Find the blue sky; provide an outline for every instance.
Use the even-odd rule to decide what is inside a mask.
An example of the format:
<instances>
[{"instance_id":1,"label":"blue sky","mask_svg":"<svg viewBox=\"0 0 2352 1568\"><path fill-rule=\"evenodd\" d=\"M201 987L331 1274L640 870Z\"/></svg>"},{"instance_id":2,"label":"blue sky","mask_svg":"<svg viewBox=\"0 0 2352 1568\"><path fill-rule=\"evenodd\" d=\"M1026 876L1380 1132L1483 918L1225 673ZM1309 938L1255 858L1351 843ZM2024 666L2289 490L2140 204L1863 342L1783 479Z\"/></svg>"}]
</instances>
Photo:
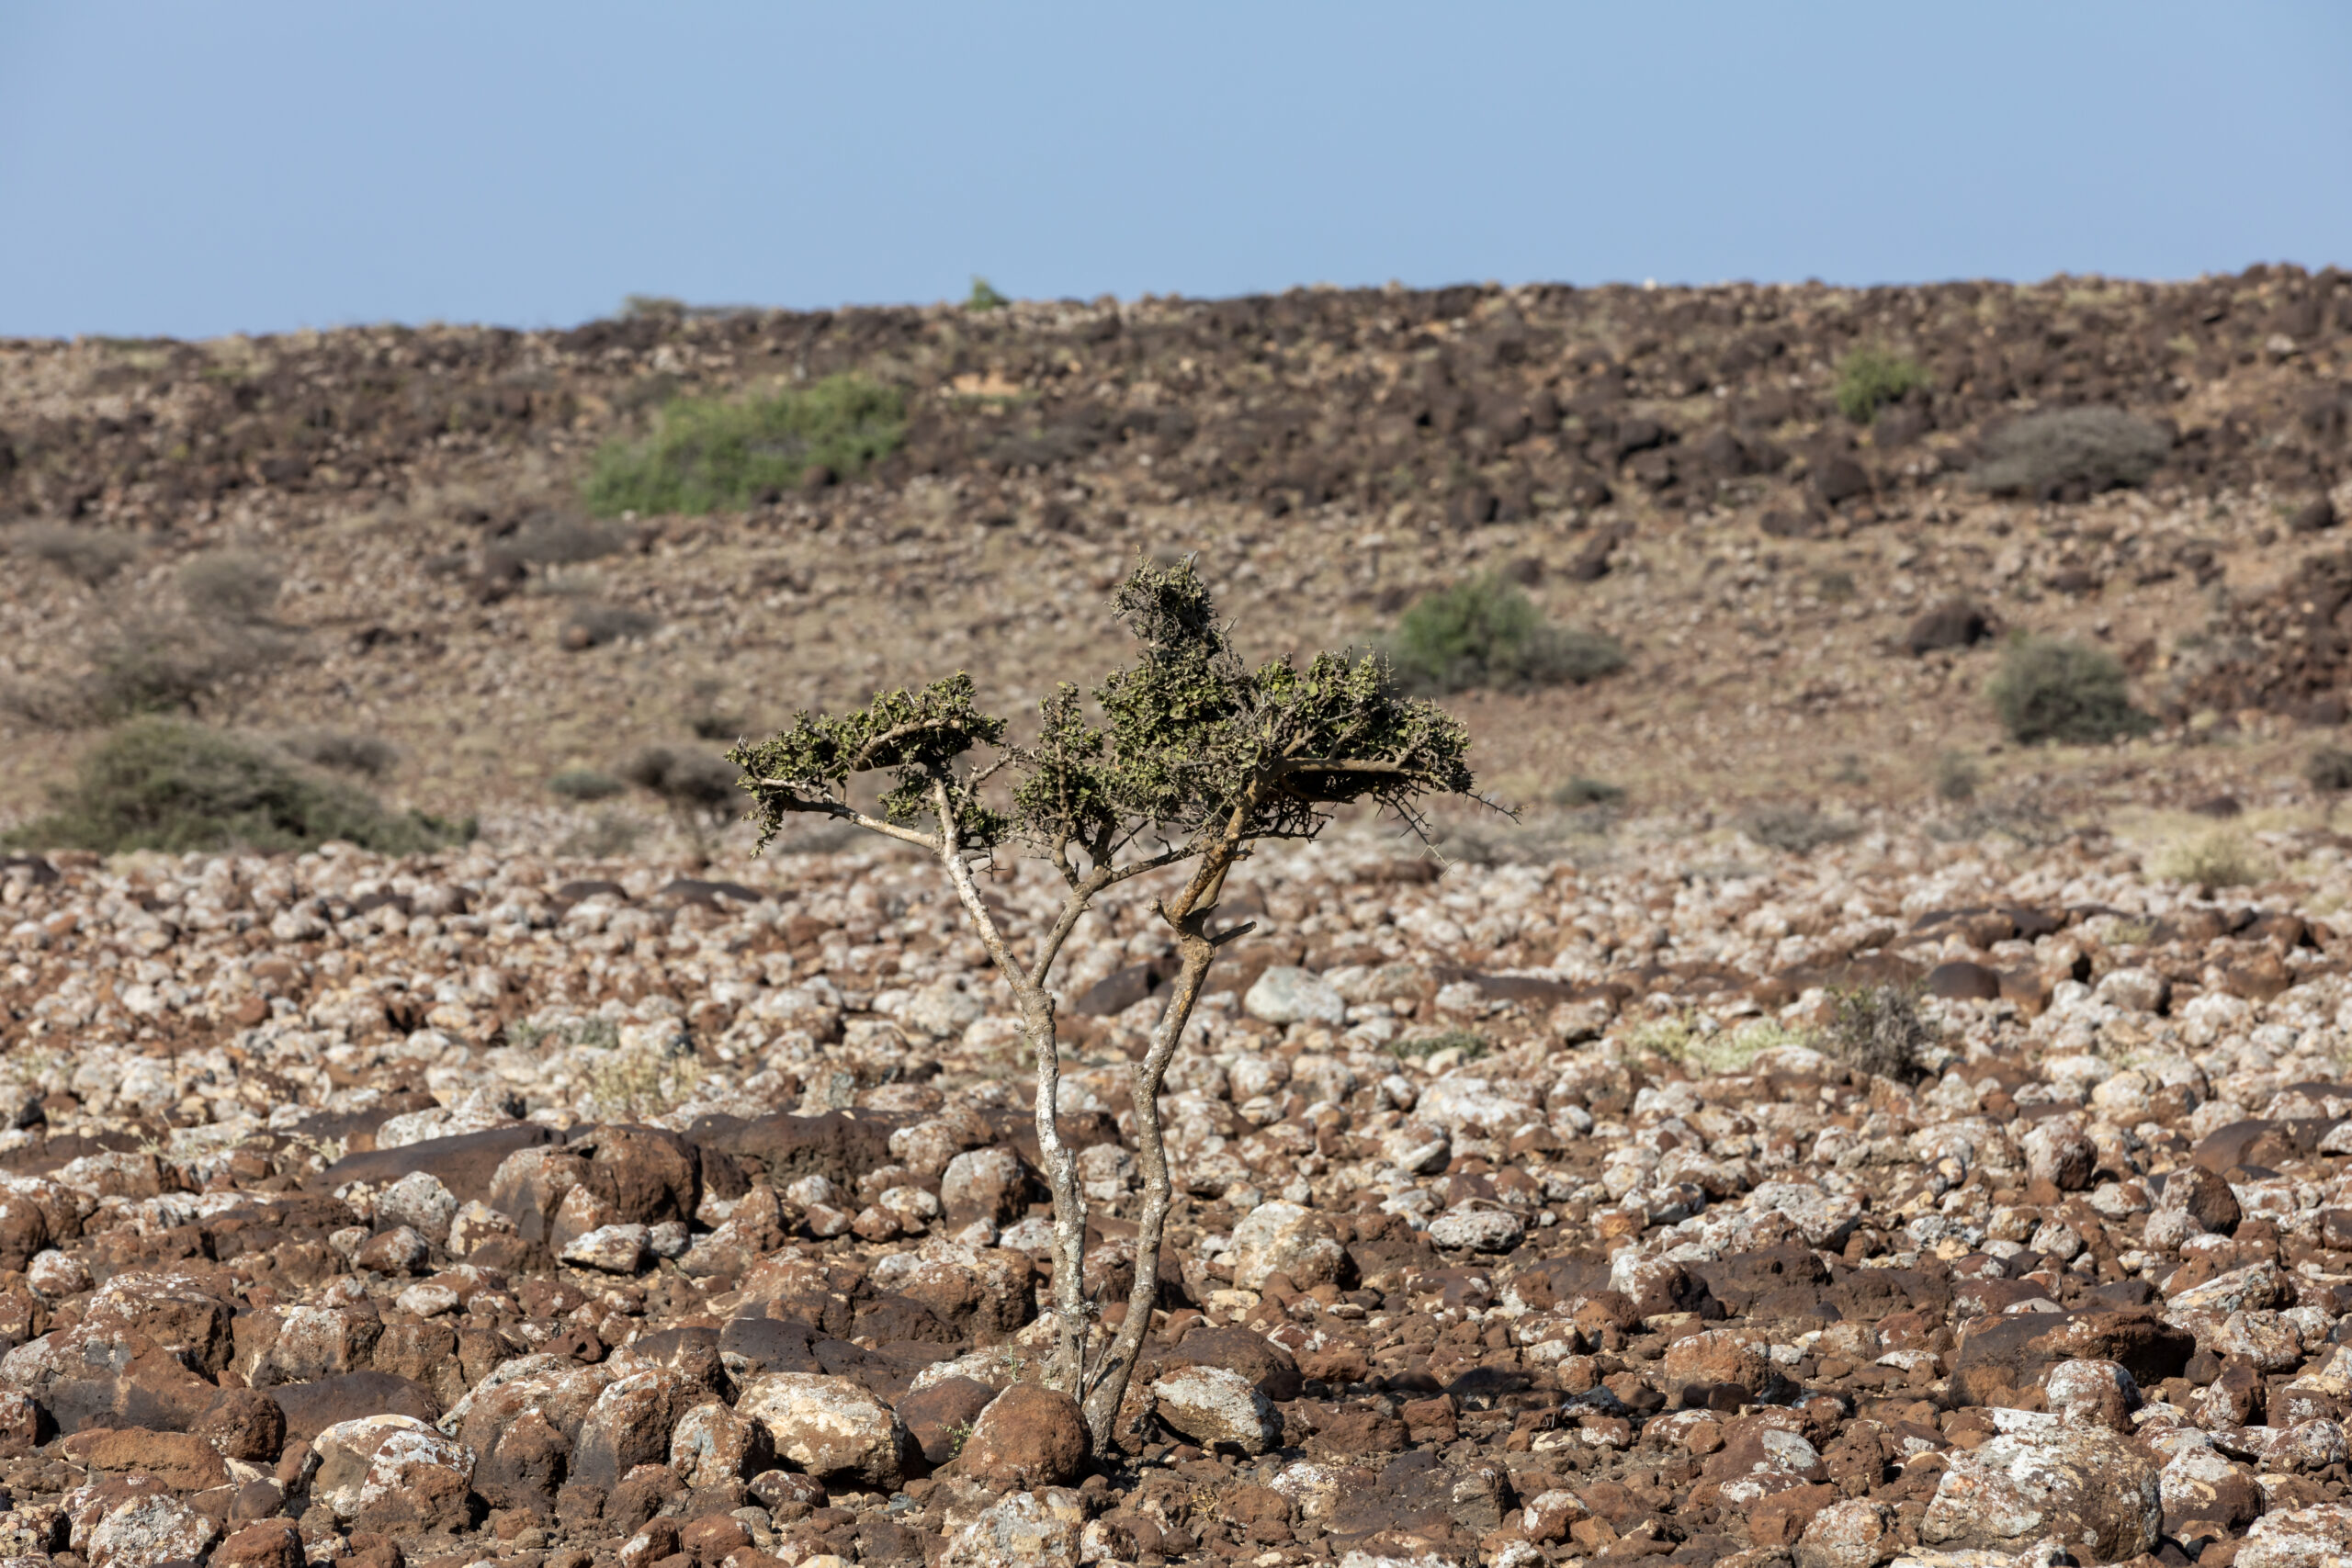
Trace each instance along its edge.
<instances>
[{"instance_id":1,"label":"blue sky","mask_svg":"<svg viewBox=\"0 0 2352 1568\"><path fill-rule=\"evenodd\" d=\"M563 325L610 311L628 292L794 307L960 298L976 272L1019 297L1243 293L1306 283L1803 279L1851 283L2084 273L2177 278L2265 260L2352 265L2352 7L2332 0L2221 6L2162 3L1466 5L911 6L263 3L0 3L0 334L220 333L400 319Z\"/></svg>"}]
</instances>

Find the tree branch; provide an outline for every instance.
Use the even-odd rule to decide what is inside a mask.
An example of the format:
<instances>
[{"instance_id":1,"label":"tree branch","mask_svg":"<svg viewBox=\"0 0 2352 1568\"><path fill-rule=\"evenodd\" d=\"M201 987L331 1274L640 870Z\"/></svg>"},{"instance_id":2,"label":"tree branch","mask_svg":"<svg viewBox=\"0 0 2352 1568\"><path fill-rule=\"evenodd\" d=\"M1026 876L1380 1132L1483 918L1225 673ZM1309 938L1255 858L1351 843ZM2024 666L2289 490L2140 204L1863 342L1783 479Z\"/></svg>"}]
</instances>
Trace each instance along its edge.
<instances>
[{"instance_id":1,"label":"tree branch","mask_svg":"<svg viewBox=\"0 0 2352 1568\"><path fill-rule=\"evenodd\" d=\"M782 810L798 813L822 815L846 821L870 831L920 846L937 853L941 848L939 839L858 811L841 802L811 799L797 794L797 782L777 779L761 779L753 782L760 788L783 792L780 799L769 798L765 801Z\"/></svg>"}]
</instances>

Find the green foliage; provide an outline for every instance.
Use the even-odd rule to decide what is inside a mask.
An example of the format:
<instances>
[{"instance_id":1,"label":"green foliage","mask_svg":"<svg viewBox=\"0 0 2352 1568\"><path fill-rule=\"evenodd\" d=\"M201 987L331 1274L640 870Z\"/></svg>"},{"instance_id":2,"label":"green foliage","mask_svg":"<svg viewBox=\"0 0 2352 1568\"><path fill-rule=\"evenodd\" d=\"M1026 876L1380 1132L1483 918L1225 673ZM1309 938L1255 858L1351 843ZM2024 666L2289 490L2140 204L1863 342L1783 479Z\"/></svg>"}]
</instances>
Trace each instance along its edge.
<instances>
[{"instance_id":1,"label":"green foliage","mask_svg":"<svg viewBox=\"0 0 2352 1568\"><path fill-rule=\"evenodd\" d=\"M1136 660L1094 689L1102 723L1091 722L1076 687L1064 684L1041 704L1041 733L1033 746L1006 746L1004 720L977 710L972 680L961 673L916 692L882 693L864 711L832 717L800 714L783 734L729 752L753 796L763 846L793 811L842 814L853 776L884 771L895 780L878 809L888 823L935 828L942 798L961 846L987 851L1016 837L1058 857L1076 847L1102 865L1139 836L1194 844L1313 835L1329 806L1366 800L1406 812L1429 793L1470 793L1466 730L1432 704L1403 695L1379 656L1317 654L1302 668L1286 656L1250 669L1234 649L1190 558L1165 569L1139 561L1115 597L1113 609L1136 639ZM979 787L1001 770L1010 772L1010 812L982 801ZM985 766L960 765L976 747L998 751Z\"/></svg>"},{"instance_id":2,"label":"green foliage","mask_svg":"<svg viewBox=\"0 0 2352 1568\"><path fill-rule=\"evenodd\" d=\"M2315 750L2306 761L2303 775L2314 789L2324 793L2339 793L2352 788L2352 750L2331 746L2324 746Z\"/></svg>"},{"instance_id":3,"label":"green foliage","mask_svg":"<svg viewBox=\"0 0 2352 1568\"><path fill-rule=\"evenodd\" d=\"M2162 462L2171 448L2172 437L2164 427L2112 407L2093 406L2046 411L2023 417L1993 433L1985 442L1984 458L1968 475L1971 483L1993 494L2019 494L2050 500L2074 490L2088 494L2143 483Z\"/></svg>"},{"instance_id":4,"label":"green foliage","mask_svg":"<svg viewBox=\"0 0 2352 1568\"><path fill-rule=\"evenodd\" d=\"M1389 651L1399 678L1416 690L1444 694L1481 687L1516 689L1588 682L1623 669L1626 660L1617 642L1604 636L1552 626L1520 589L1489 574L1421 598L1401 617Z\"/></svg>"},{"instance_id":5,"label":"green foliage","mask_svg":"<svg viewBox=\"0 0 2352 1568\"><path fill-rule=\"evenodd\" d=\"M905 403L899 390L852 376L834 376L808 386L744 400L678 398L661 409L653 432L642 441L612 443L598 452L584 492L588 507L599 515L707 512L748 506L762 491L796 486L808 469L821 465L839 476L852 476L897 448L906 433Z\"/></svg>"},{"instance_id":6,"label":"green foliage","mask_svg":"<svg viewBox=\"0 0 2352 1568\"><path fill-rule=\"evenodd\" d=\"M1834 996L1834 1011L1823 1041L1827 1053L1860 1071L1901 1081L1915 1081L1926 1075L1925 1054L1938 1043L1939 1032L1921 1012L1917 988L1883 985L1838 991Z\"/></svg>"},{"instance_id":7,"label":"green foliage","mask_svg":"<svg viewBox=\"0 0 2352 1568\"><path fill-rule=\"evenodd\" d=\"M977 312L984 312L1003 309L1011 303L1011 299L996 289L986 277L976 275L972 278L970 290L965 302L966 310Z\"/></svg>"},{"instance_id":8,"label":"green foliage","mask_svg":"<svg viewBox=\"0 0 2352 1568\"><path fill-rule=\"evenodd\" d=\"M362 791L300 771L279 756L208 728L175 719L146 718L123 726L83 757L72 784L52 790L53 813L9 834L9 841L30 847L84 848L109 853L141 849L180 852L242 846L266 851L306 848L328 840L345 840L381 852L406 854L469 835L467 830L417 814L391 815Z\"/></svg>"},{"instance_id":9,"label":"green foliage","mask_svg":"<svg viewBox=\"0 0 2352 1568\"><path fill-rule=\"evenodd\" d=\"M548 787L551 793L567 799L586 803L608 799L624 793L627 786L622 781L598 770L583 767L571 767L559 772L548 780Z\"/></svg>"},{"instance_id":10,"label":"green foliage","mask_svg":"<svg viewBox=\"0 0 2352 1568\"><path fill-rule=\"evenodd\" d=\"M86 586L96 587L111 578L136 558L140 547L129 535L107 530L66 525L29 524L10 531L6 538L9 555L42 561Z\"/></svg>"},{"instance_id":11,"label":"green foliage","mask_svg":"<svg viewBox=\"0 0 2352 1568\"><path fill-rule=\"evenodd\" d=\"M2014 739L2026 745L2049 739L2066 743L2097 744L2143 733L2154 728L2154 720L2131 705L2122 665L2106 650L2073 640L2021 636L2011 640L1988 691L1996 715Z\"/></svg>"},{"instance_id":12,"label":"green foliage","mask_svg":"<svg viewBox=\"0 0 2352 1568\"><path fill-rule=\"evenodd\" d=\"M1856 424L1871 423L1880 408L1929 384L1928 374L1914 359L1875 345L1854 348L1839 361L1834 400L1840 412Z\"/></svg>"}]
</instances>

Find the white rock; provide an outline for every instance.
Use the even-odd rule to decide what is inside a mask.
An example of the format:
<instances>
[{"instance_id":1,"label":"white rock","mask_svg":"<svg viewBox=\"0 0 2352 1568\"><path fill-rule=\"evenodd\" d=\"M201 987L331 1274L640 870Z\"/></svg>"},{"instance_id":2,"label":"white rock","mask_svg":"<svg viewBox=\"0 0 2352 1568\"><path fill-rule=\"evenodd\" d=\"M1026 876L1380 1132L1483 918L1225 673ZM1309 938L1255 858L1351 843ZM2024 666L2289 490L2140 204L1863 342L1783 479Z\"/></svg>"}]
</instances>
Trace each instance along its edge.
<instances>
[{"instance_id":1,"label":"white rock","mask_svg":"<svg viewBox=\"0 0 2352 1568\"><path fill-rule=\"evenodd\" d=\"M893 1412L859 1385L845 1379L806 1373L765 1373L748 1380L736 1406L736 1413L763 1427L777 1455L821 1481L844 1476L893 1491L903 1473L910 1439Z\"/></svg>"},{"instance_id":2,"label":"white rock","mask_svg":"<svg viewBox=\"0 0 2352 1568\"><path fill-rule=\"evenodd\" d=\"M1221 1442L1234 1444L1247 1453L1258 1455L1280 1445L1283 1427L1279 1413L1249 1379L1227 1368L1195 1366L1184 1368L1157 1381L1151 1388L1161 1421L1205 1449Z\"/></svg>"},{"instance_id":3,"label":"white rock","mask_svg":"<svg viewBox=\"0 0 2352 1568\"><path fill-rule=\"evenodd\" d=\"M639 1224L610 1224L601 1226L578 1236L561 1249L561 1260L615 1274L635 1274L645 1265L650 1238L650 1227Z\"/></svg>"},{"instance_id":4,"label":"white rock","mask_svg":"<svg viewBox=\"0 0 2352 1568\"><path fill-rule=\"evenodd\" d=\"M1242 1000L1244 1009L1251 1017L1272 1023L1318 1022L1337 1029L1344 1024L1347 1005L1339 991L1310 971L1294 966L1279 965L1268 968L1251 987Z\"/></svg>"},{"instance_id":5,"label":"white rock","mask_svg":"<svg viewBox=\"0 0 2352 1568\"><path fill-rule=\"evenodd\" d=\"M1329 1220L1299 1204L1280 1201L1260 1203L1234 1227L1232 1260L1235 1287L1243 1290L1258 1291L1272 1273L1283 1272L1299 1291L1338 1280L1346 1256Z\"/></svg>"}]
</instances>

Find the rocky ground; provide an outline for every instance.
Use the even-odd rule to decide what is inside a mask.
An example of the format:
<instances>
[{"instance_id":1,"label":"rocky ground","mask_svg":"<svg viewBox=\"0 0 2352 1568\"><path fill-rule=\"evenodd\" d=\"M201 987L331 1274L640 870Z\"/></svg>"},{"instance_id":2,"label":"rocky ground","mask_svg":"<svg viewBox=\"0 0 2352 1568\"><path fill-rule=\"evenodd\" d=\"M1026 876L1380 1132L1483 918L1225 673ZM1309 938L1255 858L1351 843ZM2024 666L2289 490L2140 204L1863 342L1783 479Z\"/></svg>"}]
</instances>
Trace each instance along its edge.
<instances>
[{"instance_id":1,"label":"rocky ground","mask_svg":"<svg viewBox=\"0 0 2352 1568\"><path fill-rule=\"evenodd\" d=\"M2196 284L1448 290L842 312L654 313L554 333L388 327L249 340L0 344L0 815L26 817L97 734L128 672L210 723L359 759L395 803L481 819L478 840L435 855L14 856L0 866L0 1556L65 1567L832 1568L835 1562L1384 1564L2211 1562L2277 1568L2352 1559L2350 858L2326 771L2352 684L2350 278L2267 267ZM963 665L1002 712L1116 659L1100 604L1135 550L1198 550L1250 655L1379 636L1418 593L1490 570L1629 650L1627 669L1581 689L1460 695L1481 778L1523 816L1441 819L1451 864L1372 822L1251 861L1222 908L1259 926L1224 957L1164 1101L1181 1191L1145 1368L1105 1452L1041 1379L1055 1327L1033 1111L1007 1006L932 866L817 833L752 860L740 829L550 798L550 774L718 739ZM736 392L845 370L906 392L908 439L886 462L715 516L590 519L578 497L589 457L675 392ZM1065 1130L1084 1150L1090 1293L1121 1312L1138 1207L1125 1070L1152 1019L1170 951L1139 882L1081 926L1062 977ZM2004 629L2064 633L2111 648L2157 728L2111 747L2017 748L1983 696ZM1990 495L1967 478L2007 421L2075 403L2120 407L2162 426L2164 461L2138 488ZM1839 364L1865 346L1909 355L1926 377L1864 425L1835 409ZM1016 931L1055 902L1039 867L1004 866L988 894Z\"/></svg>"},{"instance_id":2,"label":"rocky ground","mask_svg":"<svg viewBox=\"0 0 2352 1568\"><path fill-rule=\"evenodd\" d=\"M258 338L0 343L0 519L84 538L97 554L45 561L21 539L0 582L0 814L29 811L91 736L91 676L133 665L210 721L272 734L327 727L392 743L384 788L444 817L542 802L554 772L781 723L797 706L862 702L875 687L971 669L984 705L1019 717L1060 679L1090 682L1111 661L1100 604L1136 551L1195 551L1251 656L1382 636L1416 595L1485 570L1508 574L1559 622L1613 634L1631 655L1624 671L1584 689L1464 697L1487 781L1526 804L1579 774L1609 780L1654 810L1797 797L1855 809L1917 800L1937 751L2001 743L1982 693L2006 628L2074 634L2111 647L2173 738L2264 747L2283 729L2342 717L2352 578L2333 529L2352 508L2352 277L2281 266L2173 285L2093 278L1853 290L1808 286L1302 290L1270 298L640 316L557 332L389 326ZM848 371L904 391L906 444L872 470L709 516L588 519L579 486L601 444L634 435L673 394L734 395ZM2171 445L2142 489L1990 495L1970 479L1991 435L2035 409L2113 405L2156 423ZM1837 409L1840 367L1859 349L1908 357L1924 378L1864 425ZM183 604L184 570L224 551L282 583L261 605ZM2140 763L2144 800L2193 801L2168 744ZM1921 640L1921 617L1953 601L1975 613ZM1989 773L2047 771L2004 753Z\"/></svg>"},{"instance_id":3,"label":"rocky ground","mask_svg":"<svg viewBox=\"0 0 2352 1568\"><path fill-rule=\"evenodd\" d=\"M722 884L642 863L592 879L552 859L486 848L394 863L345 850L287 858L17 859L5 871L9 1123L0 1139L0 1440L14 1556L97 1568L164 1562L765 1568L814 1562L2336 1562L2352 1545L2346 1423L2352 1403L2352 1087L2345 1086L2346 840L2272 834L2285 874L2237 897L2157 877L2109 840L1865 837L1802 856L1657 823L1600 863L1432 867L1363 826L1257 860L1227 903L1261 927L1227 954L1164 1099L1181 1191L1146 1368L1107 1453L1041 1383L1050 1254L1012 1021L932 865L895 854L784 852ZM1124 1064L1141 1046L1166 950L1140 887L1088 918L1066 974L1064 1123L1081 1155L1100 1300L1131 1277L1136 1190ZM989 885L1015 931L1055 902L1034 865Z\"/></svg>"}]
</instances>

